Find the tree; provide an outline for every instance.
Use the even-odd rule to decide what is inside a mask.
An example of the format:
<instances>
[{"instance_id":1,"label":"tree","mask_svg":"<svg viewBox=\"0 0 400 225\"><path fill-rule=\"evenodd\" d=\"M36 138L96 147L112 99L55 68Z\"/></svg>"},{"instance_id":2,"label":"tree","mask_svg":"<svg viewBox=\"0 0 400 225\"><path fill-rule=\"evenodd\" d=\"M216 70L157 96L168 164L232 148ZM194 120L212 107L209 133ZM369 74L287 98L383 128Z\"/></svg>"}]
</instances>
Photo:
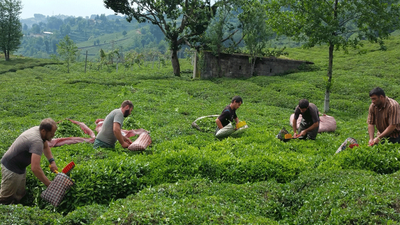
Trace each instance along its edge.
<instances>
[{"instance_id":1,"label":"tree","mask_svg":"<svg viewBox=\"0 0 400 225\"><path fill-rule=\"evenodd\" d=\"M50 29L56 30L60 29L60 27L64 24L63 20L53 16L48 18L47 19L47 27Z\"/></svg>"},{"instance_id":2,"label":"tree","mask_svg":"<svg viewBox=\"0 0 400 225\"><path fill-rule=\"evenodd\" d=\"M240 8L244 11L239 14L239 19L242 25L243 29L243 39L246 45L246 48L249 52L252 65L251 69L251 73L253 76L256 60L257 62L257 57L262 57L264 53L263 51L267 46L269 40L273 34L271 28L266 24L267 16L263 8L264 4L264 1L256 0L247 0Z\"/></svg>"},{"instance_id":3,"label":"tree","mask_svg":"<svg viewBox=\"0 0 400 225\"><path fill-rule=\"evenodd\" d=\"M180 77L180 67L177 53L185 42L195 42L198 37L203 34L207 27L211 18L214 16L214 13L219 4L225 0L217 1L212 6L210 0L177 0L173 1L167 0L111 0L104 0L105 6L111 9L116 13L127 15L127 21L131 22L134 17L139 23L150 22L160 28L169 43L169 47L171 51L171 61L175 75Z\"/></svg>"},{"instance_id":4,"label":"tree","mask_svg":"<svg viewBox=\"0 0 400 225\"><path fill-rule=\"evenodd\" d=\"M37 24L33 24L31 30L32 33L35 34L40 34L41 30L40 31L40 26Z\"/></svg>"},{"instance_id":5,"label":"tree","mask_svg":"<svg viewBox=\"0 0 400 225\"><path fill-rule=\"evenodd\" d=\"M219 7L214 18L210 22L208 28L203 36L203 38L193 45L188 45L192 48L196 49L197 52L200 52L200 49L209 50L216 56L217 60L218 75L219 77L221 73L220 58L220 53L225 52L230 52L227 46L224 42L231 39L231 38L239 29L233 24L239 24L235 17L236 17L235 13L237 8L230 5L224 5ZM238 43L233 43L233 48L237 47ZM197 53L196 56L196 60L197 62Z\"/></svg>"},{"instance_id":6,"label":"tree","mask_svg":"<svg viewBox=\"0 0 400 225\"><path fill-rule=\"evenodd\" d=\"M78 53L78 49L74 42L70 39L68 35L66 35L63 40L60 41L58 45L57 43L57 51L61 58L67 65L68 73L69 73L70 64L75 61Z\"/></svg>"},{"instance_id":7,"label":"tree","mask_svg":"<svg viewBox=\"0 0 400 225\"><path fill-rule=\"evenodd\" d=\"M20 0L0 0L0 48L3 52L5 56L5 60L8 61L10 60L10 52L17 50L21 43L21 39L23 35L22 32L22 26L19 18L22 8Z\"/></svg>"},{"instance_id":8,"label":"tree","mask_svg":"<svg viewBox=\"0 0 400 225\"><path fill-rule=\"evenodd\" d=\"M347 51L347 47L356 47L362 45L360 41L366 39L372 42L380 43L383 50L383 40L387 38L393 30L399 27L399 5L391 0L319 0L272 0L266 6L267 14L269 17L268 23L276 30L278 34L294 37L295 40L305 42L304 47L313 47L316 45L328 44L329 61L324 106L324 112L329 112L329 96L332 84L333 52L340 49Z\"/></svg>"},{"instance_id":9,"label":"tree","mask_svg":"<svg viewBox=\"0 0 400 225\"><path fill-rule=\"evenodd\" d=\"M197 46L190 46L196 48L196 50L202 49L211 50L215 55L219 56L220 53L226 50L224 43L227 40L232 36L232 33L237 31L233 23L240 24L234 20L235 16L233 12L237 9L228 5L220 6L205 33L204 38L201 42L199 42Z\"/></svg>"}]
</instances>

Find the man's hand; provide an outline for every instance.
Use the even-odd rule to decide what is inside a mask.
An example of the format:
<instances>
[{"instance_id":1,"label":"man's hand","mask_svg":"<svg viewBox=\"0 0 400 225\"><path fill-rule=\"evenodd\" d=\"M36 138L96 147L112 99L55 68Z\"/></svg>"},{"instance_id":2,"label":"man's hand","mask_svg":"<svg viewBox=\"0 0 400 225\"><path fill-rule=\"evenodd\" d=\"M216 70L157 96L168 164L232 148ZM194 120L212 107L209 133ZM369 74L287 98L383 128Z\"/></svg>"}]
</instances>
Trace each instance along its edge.
<instances>
[{"instance_id":1,"label":"man's hand","mask_svg":"<svg viewBox=\"0 0 400 225\"><path fill-rule=\"evenodd\" d=\"M372 146L379 143L380 141L381 140L377 137L373 139L370 139L369 141L369 145Z\"/></svg>"},{"instance_id":2,"label":"man's hand","mask_svg":"<svg viewBox=\"0 0 400 225\"><path fill-rule=\"evenodd\" d=\"M124 148L127 148L131 145L127 142L122 142L124 143L120 145Z\"/></svg>"},{"instance_id":3,"label":"man's hand","mask_svg":"<svg viewBox=\"0 0 400 225\"><path fill-rule=\"evenodd\" d=\"M55 172L57 170L58 172L58 168L54 160L50 165L50 168L51 172Z\"/></svg>"},{"instance_id":4,"label":"man's hand","mask_svg":"<svg viewBox=\"0 0 400 225\"><path fill-rule=\"evenodd\" d=\"M128 145L132 144L132 142L129 138L125 137L124 136L124 141L128 143L130 144Z\"/></svg>"},{"instance_id":5,"label":"man's hand","mask_svg":"<svg viewBox=\"0 0 400 225\"><path fill-rule=\"evenodd\" d=\"M370 139L368 143L370 145L368 146L373 146L374 144L374 139Z\"/></svg>"},{"instance_id":6,"label":"man's hand","mask_svg":"<svg viewBox=\"0 0 400 225\"><path fill-rule=\"evenodd\" d=\"M300 132L298 136L300 137L301 136L305 136L307 134L306 130L304 130Z\"/></svg>"}]
</instances>

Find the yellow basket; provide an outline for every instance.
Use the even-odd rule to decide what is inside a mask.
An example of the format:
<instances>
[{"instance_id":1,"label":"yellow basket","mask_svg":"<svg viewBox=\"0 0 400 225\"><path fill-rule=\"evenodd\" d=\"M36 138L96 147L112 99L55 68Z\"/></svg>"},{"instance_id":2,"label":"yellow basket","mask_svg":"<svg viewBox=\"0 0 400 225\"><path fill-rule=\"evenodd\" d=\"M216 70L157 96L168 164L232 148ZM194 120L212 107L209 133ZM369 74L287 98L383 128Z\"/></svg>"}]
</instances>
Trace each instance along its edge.
<instances>
[{"instance_id":1,"label":"yellow basket","mask_svg":"<svg viewBox=\"0 0 400 225\"><path fill-rule=\"evenodd\" d=\"M284 137L284 139L291 139L292 137L292 135L290 134L285 134Z\"/></svg>"},{"instance_id":2,"label":"yellow basket","mask_svg":"<svg viewBox=\"0 0 400 225\"><path fill-rule=\"evenodd\" d=\"M242 121L237 124L237 128L240 128L248 124L244 121Z\"/></svg>"}]
</instances>

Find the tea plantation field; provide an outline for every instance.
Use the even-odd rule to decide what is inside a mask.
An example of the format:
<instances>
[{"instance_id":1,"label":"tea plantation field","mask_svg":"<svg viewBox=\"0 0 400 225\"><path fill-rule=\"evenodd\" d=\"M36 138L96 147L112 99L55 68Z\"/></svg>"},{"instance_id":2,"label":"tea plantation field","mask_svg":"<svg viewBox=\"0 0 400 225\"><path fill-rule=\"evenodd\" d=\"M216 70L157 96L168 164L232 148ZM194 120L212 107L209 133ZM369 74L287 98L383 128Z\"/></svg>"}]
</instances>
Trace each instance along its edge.
<instances>
[{"instance_id":1,"label":"tea plantation field","mask_svg":"<svg viewBox=\"0 0 400 225\"><path fill-rule=\"evenodd\" d=\"M119 107L123 100L131 99L135 106L131 116L125 119L124 129L143 128L151 132L152 145L142 153L128 151L117 144L115 149L92 149L92 144L82 143L51 148L58 167L62 168L73 160L76 166L70 174L76 185L67 193L60 207L54 208L39 197L46 187L27 169L27 194L20 205L0 206L0 224L400 224L400 146L396 144L382 144L372 147L368 147L367 112L370 102L368 91L377 86L382 87L388 96L400 102L400 37L396 35L386 42L387 51L379 51L379 46L366 43L362 49L350 50L348 54L335 52L332 90L329 115L334 116L337 122L336 132L318 134L316 141L293 140L283 143L275 137L283 126L290 131L289 118L299 100L305 98L316 104L322 113L326 81L328 58L327 46L308 49L288 49L290 58L312 61L316 64L295 73L269 77L256 76L248 79L191 80L191 65L182 59L182 77L175 77L170 67L156 69L151 66L129 69L90 70L84 74L82 64L75 64L68 74L64 66L40 62L32 68L33 59L29 61L29 67L20 66L25 60L18 59L20 63L0 62L0 144L1 157L19 134L49 116L59 122L68 118L83 122L95 131L95 119L103 118L112 110ZM216 139L213 135L215 125L212 118L198 123L206 131L201 132L191 127L191 123L200 116L219 114L235 95L241 95L244 101L237 112L239 119L246 121L249 127L246 132L221 140ZM361 147L345 150L337 155L333 154L347 137L354 137ZM57 135L80 135L78 127L71 126ZM42 167L46 175L52 179L56 176L49 171L47 160L42 156Z\"/></svg>"}]
</instances>

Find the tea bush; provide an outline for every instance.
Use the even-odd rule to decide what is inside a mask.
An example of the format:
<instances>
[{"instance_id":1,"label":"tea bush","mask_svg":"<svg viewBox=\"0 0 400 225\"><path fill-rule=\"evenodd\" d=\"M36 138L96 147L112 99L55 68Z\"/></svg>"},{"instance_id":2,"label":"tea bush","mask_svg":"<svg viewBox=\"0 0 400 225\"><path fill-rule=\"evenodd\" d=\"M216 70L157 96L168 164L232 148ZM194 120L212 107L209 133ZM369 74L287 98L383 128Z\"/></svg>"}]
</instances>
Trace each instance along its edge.
<instances>
[{"instance_id":1,"label":"tea bush","mask_svg":"<svg viewBox=\"0 0 400 225\"><path fill-rule=\"evenodd\" d=\"M60 218L60 214L36 207L31 207L19 205L0 205L0 223L3 224L42 224L47 225L54 224L55 219Z\"/></svg>"},{"instance_id":2,"label":"tea bush","mask_svg":"<svg viewBox=\"0 0 400 225\"><path fill-rule=\"evenodd\" d=\"M63 120L57 124L57 129L54 138L74 137L83 137L90 138L90 136L84 133L82 129L79 126L79 125L73 123L68 120Z\"/></svg>"},{"instance_id":3,"label":"tea bush","mask_svg":"<svg viewBox=\"0 0 400 225\"><path fill-rule=\"evenodd\" d=\"M179 181L175 183L162 185L144 190L134 196L112 202L109 209L93 223L96 224L170 224L199 224L203 223L212 224L277 224L277 222L264 217L265 205L265 200L259 192L264 193L255 185L248 184L244 185L239 185L219 183L214 183L209 180L200 180L196 179L189 181Z\"/></svg>"},{"instance_id":4,"label":"tea bush","mask_svg":"<svg viewBox=\"0 0 400 225\"><path fill-rule=\"evenodd\" d=\"M380 224L385 224L400 220L399 207L399 196L398 198L399 185L398 172L391 175L377 175L371 172L356 170L331 170L322 172L308 172L301 175L294 181L284 185L278 189L272 189L269 194L269 199L266 214L283 223L294 224L365 224L369 223Z\"/></svg>"},{"instance_id":5,"label":"tea bush","mask_svg":"<svg viewBox=\"0 0 400 225\"><path fill-rule=\"evenodd\" d=\"M39 224L122 224L141 223L192 224L210 223L299 224L344 224L399 223L398 175L399 167L399 147L395 144L382 144L372 147L368 147L367 112L370 102L368 91L379 84L389 97L399 100L399 82L396 76L399 54L398 36L388 41L388 50L384 52L376 51L377 46L367 44L362 53L352 49L347 55L342 52L335 52L332 92L330 96L330 115L335 117L337 124L336 132L318 134L316 141L292 140L284 143L275 137L283 127L292 132L289 122L290 115L301 98L307 98L323 112L327 62L326 46L309 49L288 49L291 58L313 61L316 65L311 69L273 77L257 76L246 79L219 78L210 80L193 80L189 76L175 77L170 67L157 71L144 67L134 71L122 69L118 72L92 71L85 73L77 70L67 74L57 64L0 73L0 157L18 136L32 126L37 126L43 118L50 117L57 121L69 118L82 122L94 130L95 120L103 118L126 99L132 100L135 106L131 116L124 120L123 129L147 129L153 142L144 152L131 152L117 144L115 149L93 149L92 144L82 143L51 148L60 170L73 160L76 165L70 174L75 184L67 193L60 206L55 209L39 197L46 187L27 168L27 195L22 201L23 206L1 206L1 219L9 224L18 223L17 219ZM191 123L200 116L219 114L235 95L241 95L244 101L237 113L240 120L246 121L249 127L245 132L220 140L214 137L215 124L212 119L205 120L203 125L207 132L201 132L191 127ZM58 136L84 136L75 124L64 122L59 125ZM361 146L334 154L347 137L354 137ZM52 180L55 175L49 171L47 160L42 156L41 166L48 177ZM190 70L191 66L186 62L182 64L182 70Z\"/></svg>"}]
</instances>

